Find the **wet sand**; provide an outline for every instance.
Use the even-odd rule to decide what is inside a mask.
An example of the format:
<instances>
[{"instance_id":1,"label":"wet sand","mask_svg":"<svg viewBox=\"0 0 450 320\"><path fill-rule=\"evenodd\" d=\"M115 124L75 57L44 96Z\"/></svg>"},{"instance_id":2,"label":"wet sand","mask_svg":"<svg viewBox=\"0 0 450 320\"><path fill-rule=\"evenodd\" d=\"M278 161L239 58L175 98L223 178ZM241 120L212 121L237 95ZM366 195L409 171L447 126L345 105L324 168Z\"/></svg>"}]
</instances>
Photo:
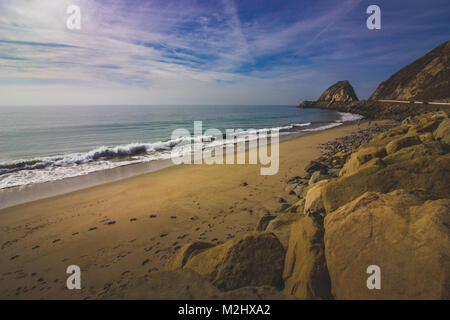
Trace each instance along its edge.
<instances>
[{"instance_id":1,"label":"wet sand","mask_svg":"<svg viewBox=\"0 0 450 320\"><path fill-rule=\"evenodd\" d=\"M100 298L111 289L124 285L134 278L163 268L165 261L181 246L192 241L205 241L219 243L254 229L260 217L268 212L277 213L281 205L278 198L282 197L292 204L297 198L284 192L285 184L291 177L304 174L303 168L312 160L320 155L318 145L342 136L348 135L358 130L358 125L351 124L313 133L280 143L280 165L278 174L271 176L260 176L260 165L188 165L174 166L158 171L0 210L0 299L92 299ZM66 285L66 268L70 265L79 265L82 272L82 290L67 290ZM364 129L368 124L364 123L359 126Z\"/></svg>"}]
</instances>

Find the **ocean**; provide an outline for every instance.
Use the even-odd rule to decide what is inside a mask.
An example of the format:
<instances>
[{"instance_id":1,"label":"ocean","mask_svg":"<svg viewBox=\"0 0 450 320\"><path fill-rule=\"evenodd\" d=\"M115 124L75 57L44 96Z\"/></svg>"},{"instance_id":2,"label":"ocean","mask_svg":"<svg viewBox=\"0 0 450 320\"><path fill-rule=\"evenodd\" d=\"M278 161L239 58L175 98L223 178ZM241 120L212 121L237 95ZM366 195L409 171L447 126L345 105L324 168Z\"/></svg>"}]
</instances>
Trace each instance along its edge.
<instances>
[{"instance_id":1,"label":"ocean","mask_svg":"<svg viewBox=\"0 0 450 320\"><path fill-rule=\"evenodd\" d=\"M150 105L116 106L94 106L42 106L0 107L0 189L51 181L88 174L97 171L137 163L168 159L174 148L179 153L183 153L187 144L192 142L185 139L171 139L173 130L183 128L193 133L194 121L202 121L203 129L216 128L225 133L225 129L242 129L244 134L249 128L263 131L273 128L279 129L281 135L298 134L321 130L340 125L345 122L360 119L359 115L345 114L330 110L308 109L299 109L294 106L161 106ZM203 136L191 139L201 139L207 144L213 142L214 138Z\"/></svg>"}]
</instances>

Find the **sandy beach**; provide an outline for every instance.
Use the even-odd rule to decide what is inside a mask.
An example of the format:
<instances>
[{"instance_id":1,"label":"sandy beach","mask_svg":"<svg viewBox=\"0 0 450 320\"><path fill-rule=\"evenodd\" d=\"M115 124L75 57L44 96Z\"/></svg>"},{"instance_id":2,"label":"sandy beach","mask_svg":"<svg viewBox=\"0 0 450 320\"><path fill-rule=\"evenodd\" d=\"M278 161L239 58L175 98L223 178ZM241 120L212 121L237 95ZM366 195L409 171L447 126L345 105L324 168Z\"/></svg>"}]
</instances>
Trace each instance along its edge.
<instances>
[{"instance_id":1,"label":"sandy beach","mask_svg":"<svg viewBox=\"0 0 450 320\"><path fill-rule=\"evenodd\" d=\"M254 229L260 217L268 212L275 213L280 210L280 196L290 203L295 202L297 196L289 195L284 191L285 184L291 177L304 174L303 169L310 161L320 156L319 144L353 133L370 125L366 122L359 125L351 124L309 134L280 143L280 165L278 174L271 176L260 176L260 165L190 165L174 166L146 174L0 210L0 260L0 299L93 299L100 298L111 289L120 287L136 277L162 269L166 261L175 251L186 243L199 240L215 243L220 243ZM70 291L66 287L66 268L70 265L79 265L82 272L82 289Z\"/></svg>"}]
</instances>

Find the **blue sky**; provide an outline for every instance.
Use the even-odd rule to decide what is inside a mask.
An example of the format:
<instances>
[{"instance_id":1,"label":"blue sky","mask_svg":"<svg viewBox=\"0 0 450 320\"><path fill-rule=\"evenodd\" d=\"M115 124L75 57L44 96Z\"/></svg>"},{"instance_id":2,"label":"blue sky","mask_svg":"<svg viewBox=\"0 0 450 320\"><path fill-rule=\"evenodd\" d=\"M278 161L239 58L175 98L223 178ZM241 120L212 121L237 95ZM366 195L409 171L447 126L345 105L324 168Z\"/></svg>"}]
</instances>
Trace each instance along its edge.
<instances>
[{"instance_id":1,"label":"blue sky","mask_svg":"<svg viewBox=\"0 0 450 320\"><path fill-rule=\"evenodd\" d=\"M230 0L205 1L183 0L133 1L57 0L1 0L0 8L0 105L42 104L295 104L305 99L316 99L324 89L335 82L346 79L351 82L360 98L368 98L378 84L399 69L450 38L450 5L448 0L401 0L377 1L343 0L338 1ZM367 30L366 25L366 8L373 3L380 6L382 15L381 30ZM81 8L81 30L68 30L66 8L73 3Z\"/></svg>"}]
</instances>

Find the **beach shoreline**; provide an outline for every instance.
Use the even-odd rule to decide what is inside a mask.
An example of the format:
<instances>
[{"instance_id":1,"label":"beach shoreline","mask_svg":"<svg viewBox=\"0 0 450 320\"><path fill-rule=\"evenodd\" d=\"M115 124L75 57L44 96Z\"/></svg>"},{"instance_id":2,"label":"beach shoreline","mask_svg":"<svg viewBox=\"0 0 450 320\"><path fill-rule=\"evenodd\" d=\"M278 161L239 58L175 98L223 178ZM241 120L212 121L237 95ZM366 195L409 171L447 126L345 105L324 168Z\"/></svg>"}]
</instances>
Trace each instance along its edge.
<instances>
[{"instance_id":1,"label":"beach shoreline","mask_svg":"<svg viewBox=\"0 0 450 320\"><path fill-rule=\"evenodd\" d=\"M27 203L57 196L64 195L69 193L118 181L161 170L176 165L169 159L162 159L145 162L135 163L92 172L87 174L50 181L11 187L0 189L0 210ZM298 131L279 136L279 141L281 142L339 127L353 125L367 120L354 120L341 123L331 127L316 131ZM246 145L246 151L248 151L248 142ZM235 149L234 154L239 153Z\"/></svg>"},{"instance_id":2,"label":"beach shoreline","mask_svg":"<svg viewBox=\"0 0 450 320\"><path fill-rule=\"evenodd\" d=\"M271 176L260 176L260 165L188 165L172 166L153 172L11 207L0 210L1 221L0 256L3 262L0 267L0 297L4 299L102 299L114 288L118 290L141 276L163 269L167 259L186 243L197 241L219 244L255 229L260 218L265 214L280 212L285 204L297 201L297 196L285 193L286 182L291 178L305 173L303 168L321 155L320 145L383 122L366 122L347 124L280 142L280 168L278 174ZM70 265L79 265L82 271L83 284L81 290L67 290L65 283L67 278L66 269Z\"/></svg>"}]
</instances>

